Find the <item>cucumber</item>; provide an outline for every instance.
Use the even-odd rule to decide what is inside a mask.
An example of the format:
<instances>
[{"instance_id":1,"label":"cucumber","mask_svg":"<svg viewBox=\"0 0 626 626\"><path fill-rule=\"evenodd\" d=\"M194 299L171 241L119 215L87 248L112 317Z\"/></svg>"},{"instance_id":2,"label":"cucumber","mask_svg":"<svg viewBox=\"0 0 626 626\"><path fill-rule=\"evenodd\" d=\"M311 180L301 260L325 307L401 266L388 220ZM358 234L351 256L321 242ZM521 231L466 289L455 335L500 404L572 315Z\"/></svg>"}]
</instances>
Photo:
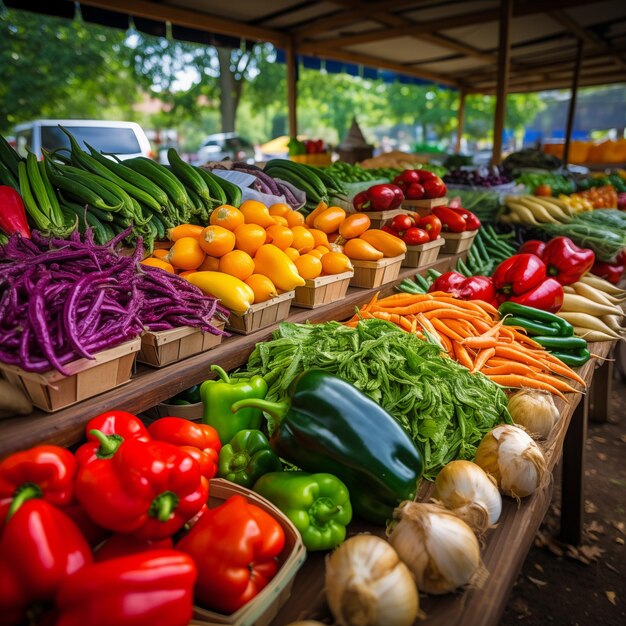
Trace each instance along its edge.
<instances>
[{"instance_id":1,"label":"cucumber","mask_svg":"<svg viewBox=\"0 0 626 626\"><path fill-rule=\"evenodd\" d=\"M217 177L212 174L208 171L202 168L196 168L199 174L202 178L210 191L210 195L214 203L207 207L209 210L227 203L228 199L226 194Z\"/></svg>"},{"instance_id":2,"label":"cucumber","mask_svg":"<svg viewBox=\"0 0 626 626\"><path fill-rule=\"evenodd\" d=\"M137 157L123 162L124 166L129 168L143 175L148 178L164 190L169 198L176 206L181 207L189 206L191 203L184 186L178 178L166 168L147 158L143 157Z\"/></svg>"},{"instance_id":3,"label":"cucumber","mask_svg":"<svg viewBox=\"0 0 626 626\"><path fill-rule=\"evenodd\" d=\"M17 153L4 138L0 133L0 160L11 173L16 181L19 177L18 168L18 163L22 160Z\"/></svg>"},{"instance_id":4,"label":"cucumber","mask_svg":"<svg viewBox=\"0 0 626 626\"><path fill-rule=\"evenodd\" d=\"M182 160L174 148L170 148L167 154L170 165L174 173L183 183L187 190L191 189L206 203L212 202L212 195L204 179L194 167Z\"/></svg>"},{"instance_id":5,"label":"cucumber","mask_svg":"<svg viewBox=\"0 0 626 626\"><path fill-rule=\"evenodd\" d=\"M242 202L242 191L238 186L219 176L207 172L224 193L225 197L225 203L238 208Z\"/></svg>"}]
</instances>

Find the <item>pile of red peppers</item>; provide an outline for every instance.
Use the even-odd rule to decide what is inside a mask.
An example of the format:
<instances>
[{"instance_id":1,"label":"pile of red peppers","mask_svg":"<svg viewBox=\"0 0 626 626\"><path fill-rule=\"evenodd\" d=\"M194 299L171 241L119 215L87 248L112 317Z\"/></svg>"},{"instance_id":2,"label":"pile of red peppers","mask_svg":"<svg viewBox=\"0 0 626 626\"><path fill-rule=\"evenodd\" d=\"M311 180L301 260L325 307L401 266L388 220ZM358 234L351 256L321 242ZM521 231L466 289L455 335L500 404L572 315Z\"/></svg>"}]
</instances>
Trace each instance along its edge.
<instances>
[{"instance_id":1,"label":"pile of red peppers","mask_svg":"<svg viewBox=\"0 0 626 626\"><path fill-rule=\"evenodd\" d=\"M186 626L192 617L194 602L212 610L231 614L255 596L277 572L277 558L284 546L284 530L275 519L240 496L233 496L219 506L208 510L209 479L215 476L221 444L215 428L174 417L161 418L146 428L138 418L123 411L110 411L91 420L86 427L88 441L73 454L64 448L45 444L11 455L0 463L0 617L7 626L22 624L37 615L39 623L63 626L147 626L151 625Z\"/></svg>"},{"instance_id":2,"label":"pile of red peppers","mask_svg":"<svg viewBox=\"0 0 626 626\"><path fill-rule=\"evenodd\" d=\"M402 189L398 186L394 184L380 184L372 186L365 191L358 193L353 200L353 205L356 211L361 212L381 212L396 209L400 207L405 198Z\"/></svg>"},{"instance_id":3,"label":"pile of red peppers","mask_svg":"<svg viewBox=\"0 0 626 626\"><path fill-rule=\"evenodd\" d=\"M441 221L434 215L428 215L421 217L417 214L401 214L395 216L388 224L383 226L382 230L396 236L401 239L408 245L419 245L433 241L439 238L442 227Z\"/></svg>"},{"instance_id":4,"label":"pile of red peppers","mask_svg":"<svg viewBox=\"0 0 626 626\"><path fill-rule=\"evenodd\" d=\"M409 169L404 171L393 179L393 183L401 188L406 198L410 200L430 199L443 197L447 192L447 187L441 178L430 171Z\"/></svg>"}]
</instances>

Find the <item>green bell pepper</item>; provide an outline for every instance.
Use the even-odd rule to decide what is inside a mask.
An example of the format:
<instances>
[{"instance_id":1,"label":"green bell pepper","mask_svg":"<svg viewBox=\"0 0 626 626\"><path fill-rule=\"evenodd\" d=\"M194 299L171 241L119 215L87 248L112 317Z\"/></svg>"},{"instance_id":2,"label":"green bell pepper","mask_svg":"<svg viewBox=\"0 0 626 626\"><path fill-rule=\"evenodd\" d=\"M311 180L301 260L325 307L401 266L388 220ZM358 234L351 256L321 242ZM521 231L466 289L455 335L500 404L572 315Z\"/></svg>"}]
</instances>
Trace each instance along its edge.
<instances>
[{"instance_id":1,"label":"green bell pepper","mask_svg":"<svg viewBox=\"0 0 626 626\"><path fill-rule=\"evenodd\" d=\"M346 381L320 370L308 370L294 380L291 402L276 403L260 400L244 400L233 404L232 411L245 407L260 408L280 422L269 441L279 456L306 471L322 471L335 475L347 485L355 513L368 521L383 524L392 516L393 510L400 502L414 497L424 468L423 458L411 439L394 418L372 400Z\"/></svg>"},{"instance_id":2,"label":"green bell pepper","mask_svg":"<svg viewBox=\"0 0 626 626\"><path fill-rule=\"evenodd\" d=\"M292 522L300 532L304 546L310 551L319 550L331 550L344 541L346 534L346 525L351 522L352 512L348 489L340 480L331 474L323 473L311 474L299 471L268 473L261 477L254 486L253 490L279 508Z\"/></svg>"},{"instance_id":3,"label":"green bell pepper","mask_svg":"<svg viewBox=\"0 0 626 626\"><path fill-rule=\"evenodd\" d=\"M220 450L218 476L245 487L251 487L260 477L269 472L281 471L282 465L278 457L272 449L266 437L260 430L248 430L239 431L227 445L223 446Z\"/></svg>"},{"instance_id":4,"label":"green bell pepper","mask_svg":"<svg viewBox=\"0 0 626 626\"><path fill-rule=\"evenodd\" d=\"M233 415L231 411L231 406L238 401L246 399L264 399L268 390L267 384L262 376L254 376L248 379L231 380L226 372L217 365L212 365L210 369L218 374L218 379L204 381L200 387L200 396L204 406L203 417L203 422L215 428L223 445L227 444L239 431L249 429L260 429L262 418L262 411L254 407L241 409Z\"/></svg>"}]
</instances>

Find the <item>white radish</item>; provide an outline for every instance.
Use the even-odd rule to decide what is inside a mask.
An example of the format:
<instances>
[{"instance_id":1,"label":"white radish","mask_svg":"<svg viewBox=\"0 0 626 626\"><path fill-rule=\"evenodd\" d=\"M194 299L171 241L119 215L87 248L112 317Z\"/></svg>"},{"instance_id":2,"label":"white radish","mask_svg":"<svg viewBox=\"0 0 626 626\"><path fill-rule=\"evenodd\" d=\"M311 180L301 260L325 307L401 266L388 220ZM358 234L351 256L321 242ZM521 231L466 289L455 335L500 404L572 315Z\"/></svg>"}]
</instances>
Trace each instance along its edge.
<instances>
[{"instance_id":1,"label":"white radish","mask_svg":"<svg viewBox=\"0 0 626 626\"><path fill-rule=\"evenodd\" d=\"M609 327L608 325L599 318L585 313L577 312L566 312L560 311L556 314L576 328L583 329L587 331L595 331L603 333L610 336L614 339L619 339L620 335Z\"/></svg>"},{"instance_id":2,"label":"white radish","mask_svg":"<svg viewBox=\"0 0 626 626\"><path fill-rule=\"evenodd\" d=\"M566 293L564 296L561 311L568 312L578 312L596 316L609 315L618 315L625 316L624 312L620 309L618 314L617 309L614 305L608 306L595 302L584 296L576 294L570 294Z\"/></svg>"}]
</instances>

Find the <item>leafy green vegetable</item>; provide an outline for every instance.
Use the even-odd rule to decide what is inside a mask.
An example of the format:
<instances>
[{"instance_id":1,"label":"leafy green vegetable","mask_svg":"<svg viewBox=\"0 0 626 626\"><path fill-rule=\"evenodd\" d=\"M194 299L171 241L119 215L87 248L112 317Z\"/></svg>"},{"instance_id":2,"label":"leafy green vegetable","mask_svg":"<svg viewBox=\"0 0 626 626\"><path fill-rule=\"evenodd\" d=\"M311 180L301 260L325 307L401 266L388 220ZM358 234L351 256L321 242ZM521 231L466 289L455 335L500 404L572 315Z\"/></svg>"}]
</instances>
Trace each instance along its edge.
<instances>
[{"instance_id":1,"label":"leafy green vegetable","mask_svg":"<svg viewBox=\"0 0 626 626\"><path fill-rule=\"evenodd\" d=\"M354 329L335 322L316 324L281 323L271 341L258 344L248 360L247 369L234 375L238 378L257 374L264 376L269 388L267 399L281 401L288 395L289 386L298 374L312 368L318 368L338 375L368 395L398 420L423 453L426 463L426 478L433 478L444 465L454 459L473 459L477 445L485 434L498 423L511 421L507 408L507 399L501 388L481 374L470 374L467 369L441 354L440 349L403 331L393 324L381 320L370 319L360 321Z\"/></svg>"}]
</instances>

